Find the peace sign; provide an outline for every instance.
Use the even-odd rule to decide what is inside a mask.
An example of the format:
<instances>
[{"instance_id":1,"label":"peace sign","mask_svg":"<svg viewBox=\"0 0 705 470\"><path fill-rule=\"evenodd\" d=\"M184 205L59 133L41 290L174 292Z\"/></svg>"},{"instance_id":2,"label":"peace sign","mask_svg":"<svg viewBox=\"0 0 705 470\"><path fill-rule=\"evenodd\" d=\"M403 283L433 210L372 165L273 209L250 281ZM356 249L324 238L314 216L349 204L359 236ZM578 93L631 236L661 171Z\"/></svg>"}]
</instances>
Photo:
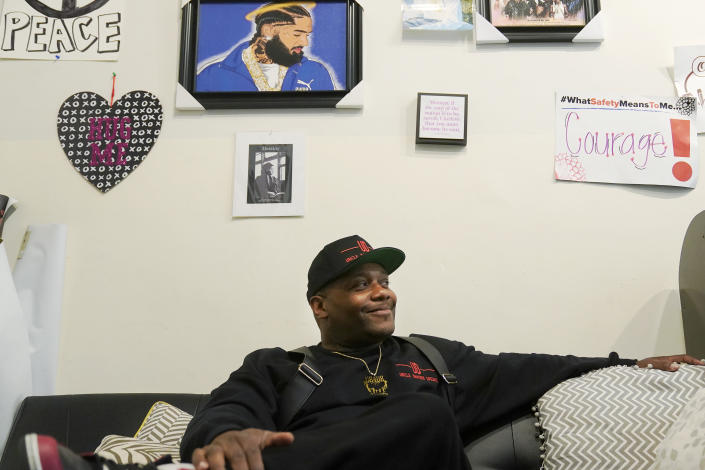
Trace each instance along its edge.
<instances>
[{"instance_id":1,"label":"peace sign","mask_svg":"<svg viewBox=\"0 0 705 470\"><path fill-rule=\"evenodd\" d=\"M25 0L30 6L39 12L49 17L60 18L71 18L83 15L89 13L98 9L107 3L110 0L94 0L81 7L76 7L76 0L62 0L62 6L61 10L57 10L46 5L38 0Z\"/></svg>"}]
</instances>

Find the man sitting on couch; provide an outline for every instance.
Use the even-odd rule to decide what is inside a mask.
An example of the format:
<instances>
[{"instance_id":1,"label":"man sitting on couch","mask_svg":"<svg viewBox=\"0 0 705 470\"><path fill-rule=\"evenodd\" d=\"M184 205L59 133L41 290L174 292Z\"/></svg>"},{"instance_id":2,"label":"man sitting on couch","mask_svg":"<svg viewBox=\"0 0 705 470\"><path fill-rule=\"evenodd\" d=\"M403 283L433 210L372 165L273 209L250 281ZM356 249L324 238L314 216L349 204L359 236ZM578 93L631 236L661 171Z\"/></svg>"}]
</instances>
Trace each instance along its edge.
<instances>
[{"instance_id":1,"label":"man sitting on couch","mask_svg":"<svg viewBox=\"0 0 705 470\"><path fill-rule=\"evenodd\" d=\"M306 365L302 365L301 355L278 348L257 350L246 357L241 368L231 374L227 381L211 393L210 401L191 421L181 444L183 461L191 460L197 470L351 469L372 468L437 469L469 469L464 447L475 429L508 416L517 409L526 408L546 391L563 380L599 368L615 365L634 365L670 371L678 370L678 362L703 365L702 361L683 355L634 360L620 359L615 352L604 358L505 353L497 355L484 354L459 342L428 336L394 337L396 294L390 289L389 276L403 263L405 256L401 250L389 247L374 249L357 234L327 244L313 260L308 273L307 299L321 333L321 343L306 350ZM98 456L80 458L48 437L30 434L24 439L31 470L135 469L107 462ZM303 380L304 392L294 392ZM158 468L157 463L143 468Z\"/></svg>"}]
</instances>

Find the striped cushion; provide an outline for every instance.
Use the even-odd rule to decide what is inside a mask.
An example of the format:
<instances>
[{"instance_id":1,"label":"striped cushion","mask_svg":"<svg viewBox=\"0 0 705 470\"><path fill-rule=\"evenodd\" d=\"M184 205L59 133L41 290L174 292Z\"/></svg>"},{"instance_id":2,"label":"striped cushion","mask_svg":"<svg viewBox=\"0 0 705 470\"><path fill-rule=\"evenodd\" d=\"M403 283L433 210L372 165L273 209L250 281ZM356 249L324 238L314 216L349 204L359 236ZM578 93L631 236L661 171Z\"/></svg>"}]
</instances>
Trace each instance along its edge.
<instances>
[{"instance_id":1,"label":"striped cushion","mask_svg":"<svg viewBox=\"0 0 705 470\"><path fill-rule=\"evenodd\" d=\"M705 388L697 393L685 406L676 422L671 426L665 439L658 445L656 463L653 470L698 470L705 469Z\"/></svg>"},{"instance_id":2,"label":"striped cushion","mask_svg":"<svg viewBox=\"0 0 705 470\"><path fill-rule=\"evenodd\" d=\"M676 373L623 366L611 367L590 372L580 377L568 380L556 386L538 400L539 419L543 430L545 452L544 465L547 470L564 469L598 469L602 470L647 469L653 465L656 457L656 449L671 425L678 417L683 407L697 391L705 388L705 367L682 365Z\"/></svg>"},{"instance_id":3,"label":"striped cushion","mask_svg":"<svg viewBox=\"0 0 705 470\"><path fill-rule=\"evenodd\" d=\"M120 464L146 464L154 461L166 455L171 455L174 462L179 462L179 447L174 445L167 445L157 442L116 435L108 435L103 438L95 453L103 457L114 461Z\"/></svg>"},{"instance_id":4,"label":"striped cushion","mask_svg":"<svg viewBox=\"0 0 705 470\"><path fill-rule=\"evenodd\" d=\"M171 455L174 462L180 462L179 448L188 423L193 419L191 415L165 402L156 402L151 408L134 437L130 437L114 435L107 435L96 449L95 453L121 464L127 464L131 463L144 464L154 461L165 455Z\"/></svg>"},{"instance_id":5,"label":"striped cushion","mask_svg":"<svg viewBox=\"0 0 705 470\"><path fill-rule=\"evenodd\" d=\"M144 420L134 437L140 439L178 446L181 444L181 440L192 417L193 416L167 403L160 401L155 403L150 410Z\"/></svg>"}]
</instances>

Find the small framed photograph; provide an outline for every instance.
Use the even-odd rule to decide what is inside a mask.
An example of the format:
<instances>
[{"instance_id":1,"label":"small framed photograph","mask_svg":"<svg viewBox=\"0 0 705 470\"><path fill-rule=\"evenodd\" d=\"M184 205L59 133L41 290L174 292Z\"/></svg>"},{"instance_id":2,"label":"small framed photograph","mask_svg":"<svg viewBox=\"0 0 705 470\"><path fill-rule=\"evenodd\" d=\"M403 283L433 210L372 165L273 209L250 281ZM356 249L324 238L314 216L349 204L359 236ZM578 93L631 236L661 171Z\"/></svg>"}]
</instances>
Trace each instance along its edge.
<instances>
[{"instance_id":1,"label":"small framed photograph","mask_svg":"<svg viewBox=\"0 0 705 470\"><path fill-rule=\"evenodd\" d=\"M473 29L473 0L403 0L402 7L402 13L403 29L408 30L460 31Z\"/></svg>"},{"instance_id":2,"label":"small framed photograph","mask_svg":"<svg viewBox=\"0 0 705 470\"><path fill-rule=\"evenodd\" d=\"M354 0L283 1L273 2L233 0L188 0L182 9L181 54L180 59L179 82L204 108L268 108L333 107L362 81L362 7Z\"/></svg>"},{"instance_id":3,"label":"small framed photograph","mask_svg":"<svg viewBox=\"0 0 705 470\"><path fill-rule=\"evenodd\" d=\"M600 0L477 0L477 11L502 33L511 42L546 42L571 41L600 10Z\"/></svg>"},{"instance_id":4,"label":"small framed photograph","mask_svg":"<svg viewBox=\"0 0 705 470\"><path fill-rule=\"evenodd\" d=\"M303 135L294 133L256 132L236 133L236 150L234 170L233 217L286 216L304 216L305 180L305 140Z\"/></svg>"},{"instance_id":5,"label":"small framed photograph","mask_svg":"<svg viewBox=\"0 0 705 470\"><path fill-rule=\"evenodd\" d=\"M467 120L468 94L452 94L418 93L417 104L416 144L434 144L467 145Z\"/></svg>"}]
</instances>

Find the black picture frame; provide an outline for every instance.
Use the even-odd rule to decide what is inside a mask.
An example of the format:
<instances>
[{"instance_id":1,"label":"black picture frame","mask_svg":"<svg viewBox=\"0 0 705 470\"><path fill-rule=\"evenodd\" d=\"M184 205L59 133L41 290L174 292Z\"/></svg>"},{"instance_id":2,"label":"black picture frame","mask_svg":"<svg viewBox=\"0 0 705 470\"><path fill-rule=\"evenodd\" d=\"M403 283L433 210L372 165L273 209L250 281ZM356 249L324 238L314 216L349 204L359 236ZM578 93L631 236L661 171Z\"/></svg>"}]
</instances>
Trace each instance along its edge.
<instances>
[{"instance_id":1,"label":"black picture frame","mask_svg":"<svg viewBox=\"0 0 705 470\"><path fill-rule=\"evenodd\" d=\"M276 108L333 108L362 81L362 22L363 10L356 0L316 0L317 4L333 3L344 4L346 17L344 21L346 26L345 67L344 88L333 90L296 91L196 91L197 50L199 39L199 14L203 4L232 3L246 4L257 3L264 5L268 1L222 0L190 0L182 9L180 60L178 82L206 109L253 109Z\"/></svg>"},{"instance_id":2,"label":"black picture frame","mask_svg":"<svg viewBox=\"0 0 705 470\"><path fill-rule=\"evenodd\" d=\"M468 104L468 94L435 93L419 92L417 96L416 134L416 144L431 144L454 145L467 146L467 141ZM439 100L449 97L458 98L463 98L462 115L462 138L452 138L430 137L422 135L421 123L422 121L422 97L439 97ZM444 120L441 117L440 121Z\"/></svg>"},{"instance_id":3,"label":"black picture frame","mask_svg":"<svg viewBox=\"0 0 705 470\"><path fill-rule=\"evenodd\" d=\"M497 26L492 23L492 5L495 0L476 0L477 14L482 15L489 23L494 25L510 42L571 42L575 37L595 16L601 10L600 0L582 0L584 8L585 24L572 26Z\"/></svg>"}]
</instances>

